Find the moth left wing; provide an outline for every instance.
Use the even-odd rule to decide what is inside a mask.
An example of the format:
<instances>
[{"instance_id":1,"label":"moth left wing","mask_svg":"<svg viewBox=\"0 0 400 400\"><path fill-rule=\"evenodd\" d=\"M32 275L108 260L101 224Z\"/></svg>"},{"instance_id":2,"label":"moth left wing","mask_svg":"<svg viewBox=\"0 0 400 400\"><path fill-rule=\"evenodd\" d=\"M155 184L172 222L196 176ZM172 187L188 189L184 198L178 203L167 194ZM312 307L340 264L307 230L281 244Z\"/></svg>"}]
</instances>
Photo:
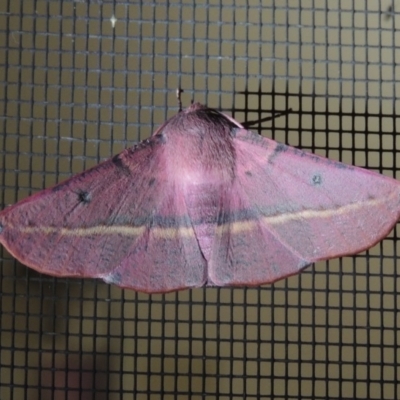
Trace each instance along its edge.
<instances>
[{"instance_id":1,"label":"moth left wing","mask_svg":"<svg viewBox=\"0 0 400 400\"><path fill-rule=\"evenodd\" d=\"M163 292L204 285L206 262L198 245L185 204L181 188L166 173L166 157L162 140L156 135L134 148L128 149L111 159L62 183L40 192L0 212L0 241L18 260L40 272L58 276L70 276L99 278L122 287L127 287L146 292Z\"/></svg>"},{"instance_id":2,"label":"moth left wing","mask_svg":"<svg viewBox=\"0 0 400 400\"><path fill-rule=\"evenodd\" d=\"M373 172L334 161L275 142L244 129L238 129L234 139L236 154L236 178L222 202L223 206L219 214L212 254L209 266L209 284L221 286L228 285L257 285L271 282L296 273L306 266L316 261L357 253L371 247L388 234L400 217L400 182Z\"/></svg>"}]
</instances>

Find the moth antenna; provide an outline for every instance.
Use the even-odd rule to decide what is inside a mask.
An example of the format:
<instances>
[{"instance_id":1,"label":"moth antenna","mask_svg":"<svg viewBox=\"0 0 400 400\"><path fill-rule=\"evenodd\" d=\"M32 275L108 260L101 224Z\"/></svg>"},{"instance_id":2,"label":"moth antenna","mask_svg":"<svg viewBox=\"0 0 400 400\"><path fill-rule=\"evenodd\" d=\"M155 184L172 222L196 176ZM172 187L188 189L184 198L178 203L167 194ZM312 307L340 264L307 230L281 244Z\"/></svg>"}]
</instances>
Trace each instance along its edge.
<instances>
[{"instance_id":1,"label":"moth antenna","mask_svg":"<svg viewBox=\"0 0 400 400\"><path fill-rule=\"evenodd\" d=\"M177 101L178 99L179 112L183 111L182 110L182 104L181 97L181 93L183 93L183 89L179 88L176 91Z\"/></svg>"},{"instance_id":2,"label":"moth antenna","mask_svg":"<svg viewBox=\"0 0 400 400\"><path fill-rule=\"evenodd\" d=\"M248 128L253 125L262 123L263 122L270 121L276 118L287 115L293 112L293 110L294 109L290 108L286 111L280 112L274 114L274 115L256 120L242 122L242 125L246 128Z\"/></svg>"}]
</instances>

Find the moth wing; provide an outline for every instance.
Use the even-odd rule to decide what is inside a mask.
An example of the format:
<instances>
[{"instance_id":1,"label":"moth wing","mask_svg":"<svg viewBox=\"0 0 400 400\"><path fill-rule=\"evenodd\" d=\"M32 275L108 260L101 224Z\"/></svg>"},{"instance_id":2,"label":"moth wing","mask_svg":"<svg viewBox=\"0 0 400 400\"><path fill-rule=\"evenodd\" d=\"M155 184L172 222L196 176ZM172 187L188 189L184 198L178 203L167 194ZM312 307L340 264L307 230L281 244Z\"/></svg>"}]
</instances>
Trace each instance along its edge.
<instances>
[{"instance_id":1,"label":"moth wing","mask_svg":"<svg viewBox=\"0 0 400 400\"><path fill-rule=\"evenodd\" d=\"M204 285L206 263L197 242L179 185L169 178L165 172L166 158L162 142L153 136L144 145L126 150L117 156L52 188L43 191L0 212L0 241L15 258L40 272L58 276L71 276L101 278L107 282L145 292L163 292L190 287L195 287Z\"/></svg>"},{"instance_id":2,"label":"moth wing","mask_svg":"<svg viewBox=\"0 0 400 400\"><path fill-rule=\"evenodd\" d=\"M224 207L220 212L209 270L209 283L217 285L255 285L272 282L296 273L309 264L321 260L358 253L371 247L387 235L400 217L400 182L373 172L334 161L281 144L243 129L237 131L234 141L237 167L235 181L223 202Z\"/></svg>"}]
</instances>

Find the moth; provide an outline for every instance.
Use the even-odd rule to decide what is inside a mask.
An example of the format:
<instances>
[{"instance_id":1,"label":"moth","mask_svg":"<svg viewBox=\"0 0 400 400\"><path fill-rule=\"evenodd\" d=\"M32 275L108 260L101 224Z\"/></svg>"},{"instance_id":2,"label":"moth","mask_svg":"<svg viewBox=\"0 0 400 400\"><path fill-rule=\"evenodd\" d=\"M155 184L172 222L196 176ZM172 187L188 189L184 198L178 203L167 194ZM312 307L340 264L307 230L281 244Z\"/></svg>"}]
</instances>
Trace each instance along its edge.
<instances>
[{"instance_id":1,"label":"moth","mask_svg":"<svg viewBox=\"0 0 400 400\"><path fill-rule=\"evenodd\" d=\"M53 187L40 192L0 212L0 241L11 254L24 264L42 273L64 277L85 277L98 278L121 287L150 293L171 291L204 286L250 286L270 283L297 273L314 262L357 253L369 248L384 238L393 228L400 216L400 184L397 180L366 170L321 157L268 139L246 129L233 118L198 103L194 103L163 124L151 137L96 166Z\"/></svg>"}]
</instances>

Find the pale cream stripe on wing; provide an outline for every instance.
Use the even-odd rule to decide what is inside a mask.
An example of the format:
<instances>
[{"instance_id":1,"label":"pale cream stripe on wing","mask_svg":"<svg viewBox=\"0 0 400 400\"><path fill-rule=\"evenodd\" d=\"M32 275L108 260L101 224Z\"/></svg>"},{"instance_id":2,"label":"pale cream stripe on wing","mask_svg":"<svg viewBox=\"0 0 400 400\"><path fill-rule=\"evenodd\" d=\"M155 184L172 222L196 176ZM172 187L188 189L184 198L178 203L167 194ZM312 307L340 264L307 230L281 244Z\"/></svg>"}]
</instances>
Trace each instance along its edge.
<instances>
[{"instance_id":1,"label":"pale cream stripe on wing","mask_svg":"<svg viewBox=\"0 0 400 400\"><path fill-rule=\"evenodd\" d=\"M290 213L284 213L277 215L260 217L260 220L266 225L278 225L297 220L305 220L315 218L330 218L328 217L343 215L357 210L364 207L373 207L385 202L389 199L386 198L384 199L373 199L361 202L354 203L332 209L320 210L306 210ZM219 236L228 231L232 233L238 233L252 230L259 222L257 219L252 221L239 221L218 226L217 233Z\"/></svg>"},{"instance_id":2,"label":"pale cream stripe on wing","mask_svg":"<svg viewBox=\"0 0 400 400\"><path fill-rule=\"evenodd\" d=\"M332 209L320 210L307 210L290 213L283 213L279 215L261 217L260 220L267 225L277 225L296 220L305 220L315 218L327 218L346 214L357 210L364 207L374 207L389 200L387 199L376 199L355 203ZM120 234L124 236L130 236L135 237L143 234L147 228L146 226L98 226L86 228L61 228L40 226L36 227L27 227L21 228L21 233L40 233L49 234L56 233L67 236L82 236ZM190 237L194 235L194 231L192 227L165 228L157 227L151 229L155 237L169 239L173 239L177 237ZM219 236L228 230L232 233L239 233L251 230L259 223L259 220L248 220L244 221L228 222L217 227L216 232Z\"/></svg>"},{"instance_id":3,"label":"pale cream stripe on wing","mask_svg":"<svg viewBox=\"0 0 400 400\"><path fill-rule=\"evenodd\" d=\"M130 226L97 226L86 228L76 228L72 229L68 228L63 228L40 226L35 227L25 227L21 229L21 233L39 233L50 234L57 233L63 236L89 236L93 235L114 234L121 234L125 236L137 236L143 234L145 230L145 226L134 227Z\"/></svg>"},{"instance_id":4,"label":"pale cream stripe on wing","mask_svg":"<svg viewBox=\"0 0 400 400\"><path fill-rule=\"evenodd\" d=\"M57 233L63 236L80 236L80 237L96 235L105 235L120 234L124 236L130 236L134 237L142 235L147 228L145 225L136 227L132 226L125 226L97 226L86 228L62 228L41 226L33 227L27 227L21 228L21 233L37 233L50 234ZM185 227L173 228L161 228L152 228L153 234L157 237L169 239L175 238L178 236L189 237L194 235L194 232L192 228Z\"/></svg>"}]
</instances>

